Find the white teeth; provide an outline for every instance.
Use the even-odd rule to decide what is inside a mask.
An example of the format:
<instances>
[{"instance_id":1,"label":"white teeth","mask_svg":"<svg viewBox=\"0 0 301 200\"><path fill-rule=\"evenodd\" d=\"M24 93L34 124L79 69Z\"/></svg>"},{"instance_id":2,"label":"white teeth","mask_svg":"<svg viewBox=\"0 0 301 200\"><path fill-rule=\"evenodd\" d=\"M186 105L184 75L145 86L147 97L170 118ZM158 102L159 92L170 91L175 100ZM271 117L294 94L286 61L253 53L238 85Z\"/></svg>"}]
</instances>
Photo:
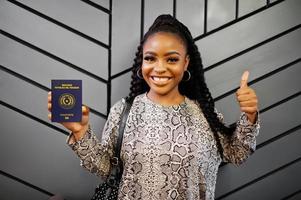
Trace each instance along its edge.
<instances>
[{"instance_id":1,"label":"white teeth","mask_svg":"<svg viewBox=\"0 0 301 200\"><path fill-rule=\"evenodd\" d=\"M156 81L168 81L169 79L170 78L162 77L154 77L152 78Z\"/></svg>"}]
</instances>

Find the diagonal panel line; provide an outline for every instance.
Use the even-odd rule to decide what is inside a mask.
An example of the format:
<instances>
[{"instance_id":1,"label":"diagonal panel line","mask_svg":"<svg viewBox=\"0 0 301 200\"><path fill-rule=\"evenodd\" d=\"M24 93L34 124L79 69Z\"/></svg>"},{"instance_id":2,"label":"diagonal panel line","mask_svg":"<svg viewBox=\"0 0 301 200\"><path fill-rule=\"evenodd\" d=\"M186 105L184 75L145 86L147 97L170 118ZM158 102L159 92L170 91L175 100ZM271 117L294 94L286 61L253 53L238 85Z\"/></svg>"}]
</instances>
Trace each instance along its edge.
<instances>
[{"instance_id":1,"label":"diagonal panel line","mask_svg":"<svg viewBox=\"0 0 301 200\"><path fill-rule=\"evenodd\" d=\"M268 73L253 80L248 83L250 85L252 85L273 75L286 69L293 65L294 65L300 62L301 60L301 58L299 58L295 60L274 70ZM214 99L215 103L216 102L236 92L239 87L237 87L215 98ZM116 78L126 73L131 71L131 68L129 68L117 74L112 76L112 79Z\"/></svg>"},{"instance_id":2,"label":"diagonal panel line","mask_svg":"<svg viewBox=\"0 0 301 200\"><path fill-rule=\"evenodd\" d=\"M9 104L1 100L0 101L0 105L4 106L23 115L42 124L47 126L58 131L67 136L69 136L69 132L60 128L58 128L58 127L39 118L24 111Z\"/></svg>"},{"instance_id":3,"label":"diagonal panel line","mask_svg":"<svg viewBox=\"0 0 301 200\"><path fill-rule=\"evenodd\" d=\"M211 70L216 67L229 61L250 51L255 49L261 46L279 38L286 35L287 34L296 30L300 28L301 28L301 25L299 24L295 26L278 34L267 39L254 45L243 50L237 53L222 60L205 68L204 70L205 72Z\"/></svg>"},{"instance_id":4,"label":"diagonal panel line","mask_svg":"<svg viewBox=\"0 0 301 200\"><path fill-rule=\"evenodd\" d=\"M300 129L301 129L301 124L300 124L296 126L276 136L260 144L256 147L257 150L267 145L280 139Z\"/></svg>"},{"instance_id":5,"label":"diagonal panel line","mask_svg":"<svg viewBox=\"0 0 301 200\"><path fill-rule=\"evenodd\" d=\"M35 81L16 72L11 70L6 67L5 67L2 65L0 65L0 70L4 71L14 76L19 78L20 79L29 83L39 88L48 92L52 90L51 89ZM101 113L98 111L94 109L89 107L91 112L103 118L106 118L107 116L105 114Z\"/></svg>"},{"instance_id":6,"label":"diagonal panel line","mask_svg":"<svg viewBox=\"0 0 301 200\"><path fill-rule=\"evenodd\" d=\"M301 92L298 92L294 94L273 104L259 111L259 113L263 113L273 108L286 102L299 96L300 96ZM288 135L293 129L293 131L298 130L300 125L297 126L285 132L280 134L278 138L278 136L273 137L268 140L263 143L265 144L261 144L257 146L256 145L256 149L261 148L276 140L281 138L281 136L282 134L282 137ZM223 162L222 162L219 167L220 168L228 164L229 163ZM230 127L235 125L236 122L235 122L231 124Z\"/></svg>"},{"instance_id":7,"label":"diagonal panel line","mask_svg":"<svg viewBox=\"0 0 301 200\"><path fill-rule=\"evenodd\" d=\"M296 64L300 62L301 60L301 58L299 58L295 60L274 70L268 73L253 80L248 82L248 85L252 85L258 82L271 76L288 68L291 66ZM236 92L239 88L240 87L237 87L233 89L215 98L214 99L215 102L220 100Z\"/></svg>"},{"instance_id":8,"label":"diagonal panel line","mask_svg":"<svg viewBox=\"0 0 301 200\"><path fill-rule=\"evenodd\" d=\"M7 69L9 68L2 66L4 65L0 65L0 70L4 71L14 76L19 78L20 79L25 81L41 89L46 91L50 91L51 90L47 87L35 81L20 74L11 70L12 69Z\"/></svg>"},{"instance_id":9,"label":"diagonal panel line","mask_svg":"<svg viewBox=\"0 0 301 200\"><path fill-rule=\"evenodd\" d=\"M299 96L300 96L301 92L301 91L300 91L296 93L292 95L291 95L284 99L280 101L278 101L278 102L271 105L261 110L261 114L263 112L265 112L273 108L286 102L290 100Z\"/></svg>"},{"instance_id":10,"label":"diagonal panel line","mask_svg":"<svg viewBox=\"0 0 301 200\"><path fill-rule=\"evenodd\" d=\"M108 14L111 14L111 8L109 11L108 9L104 7L89 0L80 0L83 2L88 4L93 7L102 11Z\"/></svg>"},{"instance_id":11,"label":"diagonal panel line","mask_svg":"<svg viewBox=\"0 0 301 200\"><path fill-rule=\"evenodd\" d=\"M263 109L259 110L260 115L261 114L267 111L280 105L292 99L296 98L301 95L301 91L297 92L296 93L285 98L267 107ZM231 126L232 126L237 122L235 122L230 125Z\"/></svg>"},{"instance_id":12,"label":"diagonal panel line","mask_svg":"<svg viewBox=\"0 0 301 200\"><path fill-rule=\"evenodd\" d=\"M206 37L219 31L226 28L243 20L254 15L263 11L273 6L285 1L286 0L279 0L269 4L268 6L264 6L256 10L241 17L240 17L236 20L231 21L219 27L208 32L203 32L205 33L201 35L196 37L194 40L196 41ZM206 3L207 0L205 0Z\"/></svg>"},{"instance_id":13,"label":"diagonal panel line","mask_svg":"<svg viewBox=\"0 0 301 200\"><path fill-rule=\"evenodd\" d=\"M0 30L0 34L1 34L9 38L26 46L34 50L38 51L38 52L47 56L72 68L93 78L101 82L106 83L108 82L104 79L92 73L77 66L59 57L44 50L36 46L9 33L2 30Z\"/></svg>"},{"instance_id":14,"label":"diagonal panel line","mask_svg":"<svg viewBox=\"0 0 301 200\"><path fill-rule=\"evenodd\" d=\"M244 188L256 183L282 170L284 170L290 166L296 163L301 161L301 157L298 158L275 169L267 173L262 176L259 177L243 185L242 185L235 189L224 194L217 198L216 199L216 200L220 200L238 191L243 189Z\"/></svg>"},{"instance_id":15,"label":"diagonal panel line","mask_svg":"<svg viewBox=\"0 0 301 200\"><path fill-rule=\"evenodd\" d=\"M205 68L204 69L205 73L206 72L216 67L229 61L246 53L257 48L274 40L278 39L278 38L283 36L301 28L301 24L297 25L276 35L269 38L248 48L233 55L218 62L212 65ZM127 69L113 76L115 78L124 74L130 71L132 69L130 68Z\"/></svg>"},{"instance_id":16,"label":"diagonal panel line","mask_svg":"<svg viewBox=\"0 0 301 200\"><path fill-rule=\"evenodd\" d=\"M19 178L8 173L1 170L0 169L0 174L10 179L14 179L13 180L18 182L29 187L42 193L50 196L53 196L54 194L43 189L30 183L23 180Z\"/></svg>"},{"instance_id":17,"label":"diagonal panel line","mask_svg":"<svg viewBox=\"0 0 301 200\"><path fill-rule=\"evenodd\" d=\"M123 75L124 74L128 73L129 72L133 69L131 68L133 67L129 68L118 73L112 76L111 79L114 79L118 77Z\"/></svg>"},{"instance_id":18,"label":"diagonal panel line","mask_svg":"<svg viewBox=\"0 0 301 200\"><path fill-rule=\"evenodd\" d=\"M281 199L282 200L288 200L295 196L296 195L300 194L301 193L301 189L298 190L287 196Z\"/></svg>"},{"instance_id":19,"label":"diagonal panel line","mask_svg":"<svg viewBox=\"0 0 301 200\"><path fill-rule=\"evenodd\" d=\"M28 5L23 4L20 2L13 0L6 0L13 4L18 6L40 17L57 25L63 28L68 30L69 31L82 37L90 41L107 49L110 48L106 44L96 39L81 32L67 25L52 18L32 8L27 6Z\"/></svg>"}]
</instances>

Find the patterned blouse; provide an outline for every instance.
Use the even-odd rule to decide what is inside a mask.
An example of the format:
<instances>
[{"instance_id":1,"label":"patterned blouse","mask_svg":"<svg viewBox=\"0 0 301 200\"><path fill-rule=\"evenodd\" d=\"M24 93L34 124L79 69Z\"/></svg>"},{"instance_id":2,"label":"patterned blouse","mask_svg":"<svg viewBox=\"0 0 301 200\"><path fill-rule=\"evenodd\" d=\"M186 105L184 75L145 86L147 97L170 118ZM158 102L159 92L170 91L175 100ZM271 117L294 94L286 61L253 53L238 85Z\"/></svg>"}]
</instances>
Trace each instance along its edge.
<instances>
[{"instance_id":1,"label":"patterned blouse","mask_svg":"<svg viewBox=\"0 0 301 200\"><path fill-rule=\"evenodd\" d=\"M118 196L119 200L169 200L173 199L180 200L193 200L200 199L213 200L218 169L221 162L229 162L239 165L255 150L257 136L260 128L258 114L255 125L248 121L246 114L242 112L235 131L232 137L226 137L219 133L219 137L224 154L222 158L218 150L215 138L197 102L186 97L184 101L178 105L164 106L156 103L149 99L145 93L136 97L131 108L126 124L121 152L121 157L124 165L124 169ZM72 142L72 132L67 139L67 143L81 160L81 166L100 177L105 178L110 170L110 159L113 155L117 137L120 115L125 104L124 98L115 104L111 109L103 131L101 143L96 137L90 125L84 137L76 142ZM222 114L215 110L220 120L223 120Z\"/></svg>"}]
</instances>

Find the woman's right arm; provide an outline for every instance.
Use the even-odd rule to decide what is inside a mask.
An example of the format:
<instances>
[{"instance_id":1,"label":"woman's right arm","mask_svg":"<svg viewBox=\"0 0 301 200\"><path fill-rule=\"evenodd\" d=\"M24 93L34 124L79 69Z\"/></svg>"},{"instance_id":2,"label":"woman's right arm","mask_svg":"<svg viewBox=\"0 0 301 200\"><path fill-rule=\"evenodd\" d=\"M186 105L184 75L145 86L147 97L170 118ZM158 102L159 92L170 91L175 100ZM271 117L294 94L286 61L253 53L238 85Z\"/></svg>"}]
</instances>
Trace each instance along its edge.
<instances>
[{"instance_id":1,"label":"woman's right arm","mask_svg":"<svg viewBox=\"0 0 301 200\"><path fill-rule=\"evenodd\" d=\"M80 139L78 140L75 139L75 133L71 132L66 141L68 145L75 153L80 159L80 165L92 173L102 177L107 176L110 170L110 158L113 156L112 151L111 138L109 138L101 144L93 131L89 123L88 128Z\"/></svg>"},{"instance_id":2,"label":"woman's right arm","mask_svg":"<svg viewBox=\"0 0 301 200\"><path fill-rule=\"evenodd\" d=\"M101 177L105 177L109 174L111 165L111 159L114 155L114 151L116 144L121 113L124 105L124 101L120 99L111 109L102 132L102 138L100 142L94 133L90 124L89 123L85 132L81 138L77 140L75 134L71 132L66 142L76 154L80 159L80 165L89 171Z\"/></svg>"},{"instance_id":3,"label":"woman's right arm","mask_svg":"<svg viewBox=\"0 0 301 200\"><path fill-rule=\"evenodd\" d=\"M114 148L116 143L116 139L118 132L120 117L123 107L125 103L124 98L112 106L108 117L102 132L102 138L101 143L97 138L93 131L91 126L89 122L89 109L87 106L83 106L83 114L81 122L65 122L61 124L70 131L70 133L67 139L67 143L80 159L80 163L84 168L97 175L103 177L108 175L110 171L110 161L114 154ZM48 95L48 109L50 112L48 115L49 119L51 119L51 92Z\"/></svg>"}]
</instances>

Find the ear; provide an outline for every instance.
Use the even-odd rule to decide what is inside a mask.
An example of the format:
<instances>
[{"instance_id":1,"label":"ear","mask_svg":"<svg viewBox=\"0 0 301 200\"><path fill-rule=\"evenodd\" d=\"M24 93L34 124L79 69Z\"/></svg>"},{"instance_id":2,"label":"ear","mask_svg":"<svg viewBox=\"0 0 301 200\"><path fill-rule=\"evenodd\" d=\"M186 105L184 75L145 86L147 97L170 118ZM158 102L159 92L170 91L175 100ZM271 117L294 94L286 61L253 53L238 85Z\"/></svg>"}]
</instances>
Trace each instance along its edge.
<instances>
[{"instance_id":1,"label":"ear","mask_svg":"<svg viewBox=\"0 0 301 200\"><path fill-rule=\"evenodd\" d=\"M185 59L185 63L184 70L186 71L188 67L190 60L190 58L188 54L187 54Z\"/></svg>"}]
</instances>

